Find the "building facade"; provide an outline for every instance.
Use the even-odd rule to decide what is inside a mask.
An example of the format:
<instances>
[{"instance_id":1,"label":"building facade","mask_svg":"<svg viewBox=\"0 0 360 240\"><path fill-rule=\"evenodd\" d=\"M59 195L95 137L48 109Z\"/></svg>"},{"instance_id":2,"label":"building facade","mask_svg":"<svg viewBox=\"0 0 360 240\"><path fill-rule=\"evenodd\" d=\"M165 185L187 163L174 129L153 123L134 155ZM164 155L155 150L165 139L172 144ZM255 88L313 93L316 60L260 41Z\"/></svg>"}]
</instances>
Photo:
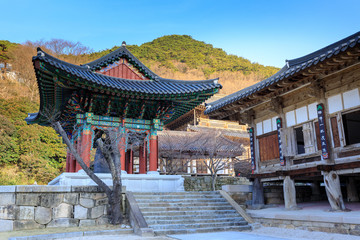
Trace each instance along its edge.
<instances>
[{"instance_id":1,"label":"building facade","mask_svg":"<svg viewBox=\"0 0 360 240\"><path fill-rule=\"evenodd\" d=\"M253 204L263 204L262 182L277 182L283 184L285 208L296 209L296 190L295 183L309 184L313 186L313 196L318 195L320 187L325 188L328 201L334 210L345 210L344 200L359 202L360 182L360 98L359 94L360 82L360 32L357 33L303 57L286 61L286 65L275 75L256 84L208 105L205 113L215 119L229 119L236 120L240 123L248 123L249 128L254 188Z\"/></svg>"}]
</instances>

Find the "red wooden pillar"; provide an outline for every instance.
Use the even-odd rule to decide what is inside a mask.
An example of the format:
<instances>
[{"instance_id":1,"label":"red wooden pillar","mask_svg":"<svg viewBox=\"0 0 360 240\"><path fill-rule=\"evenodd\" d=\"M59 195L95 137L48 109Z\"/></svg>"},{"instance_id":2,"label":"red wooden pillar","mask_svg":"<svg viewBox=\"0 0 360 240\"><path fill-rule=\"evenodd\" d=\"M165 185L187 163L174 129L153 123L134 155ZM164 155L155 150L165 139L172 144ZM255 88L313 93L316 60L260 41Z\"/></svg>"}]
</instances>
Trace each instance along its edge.
<instances>
[{"instance_id":1,"label":"red wooden pillar","mask_svg":"<svg viewBox=\"0 0 360 240\"><path fill-rule=\"evenodd\" d=\"M90 164L90 160L91 144L91 131L90 127L85 127L82 131L81 133L81 137L80 146L78 146L80 150L80 155L84 162L89 168ZM76 165L76 172L82 169L78 163Z\"/></svg>"},{"instance_id":2,"label":"red wooden pillar","mask_svg":"<svg viewBox=\"0 0 360 240\"><path fill-rule=\"evenodd\" d=\"M69 150L67 147L66 165L66 172L70 172L71 157L71 155Z\"/></svg>"},{"instance_id":3,"label":"red wooden pillar","mask_svg":"<svg viewBox=\"0 0 360 240\"><path fill-rule=\"evenodd\" d=\"M126 156L125 147L126 141L125 137L122 137L119 145L120 156L121 168L122 171L126 171L125 168L126 160Z\"/></svg>"},{"instance_id":4,"label":"red wooden pillar","mask_svg":"<svg viewBox=\"0 0 360 240\"><path fill-rule=\"evenodd\" d=\"M149 163L149 171L157 171L158 159L158 136L155 135L151 135L150 138L150 146Z\"/></svg>"},{"instance_id":5,"label":"red wooden pillar","mask_svg":"<svg viewBox=\"0 0 360 240\"><path fill-rule=\"evenodd\" d=\"M133 174L133 150L130 150L129 159L129 163L128 172L129 174Z\"/></svg>"},{"instance_id":6,"label":"red wooden pillar","mask_svg":"<svg viewBox=\"0 0 360 240\"><path fill-rule=\"evenodd\" d=\"M127 152L126 150L125 159L125 170L128 174L129 173L129 169L130 157L130 151L132 150L128 150Z\"/></svg>"},{"instance_id":7,"label":"red wooden pillar","mask_svg":"<svg viewBox=\"0 0 360 240\"><path fill-rule=\"evenodd\" d=\"M147 170L147 159L146 146L146 142L145 140L143 146L140 146L139 149L139 173L142 174L146 174Z\"/></svg>"}]
</instances>

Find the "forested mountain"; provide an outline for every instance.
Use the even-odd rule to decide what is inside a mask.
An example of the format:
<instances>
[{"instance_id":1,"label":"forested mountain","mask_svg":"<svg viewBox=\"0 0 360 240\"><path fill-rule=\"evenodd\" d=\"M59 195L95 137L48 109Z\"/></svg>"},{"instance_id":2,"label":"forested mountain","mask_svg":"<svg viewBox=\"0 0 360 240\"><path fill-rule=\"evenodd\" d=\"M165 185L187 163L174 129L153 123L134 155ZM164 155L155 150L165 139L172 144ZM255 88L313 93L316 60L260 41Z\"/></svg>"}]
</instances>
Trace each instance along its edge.
<instances>
[{"instance_id":1,"label":"forested mountain","mask_svg":"<svg viewBox=\"0 0 360 240\"><path fill-rule=\"evenodd\" d=\"M80 64L89 62L114 51L117 47L93 53L90 48L84 46L80 43L74 43L59 39L53 39L49 41L27 42L21 45L4 40L0 40L0 63L10 63L12 67L11 72L0 68L0 185L9 184L31 184L35 181L40 184L45 184L58 175L64 170L66 150L60 139L51 128L34 125L26 125L25 119L28 113L38 111L39 103L37 85L31 59L36 53L36 47L40 46L51 54L63 60L76 64ZM220 77L220 83L224 86L220 93L229 94L250 85L275 73L278 69L274 67L266 67L237 56L228 54L224 51L186 35L171 35L158 38L152 41L139 46L133 45L127 45L128 49L141 61L160 76L175 79L196 80Z\"/></svg>"}]
</instances>

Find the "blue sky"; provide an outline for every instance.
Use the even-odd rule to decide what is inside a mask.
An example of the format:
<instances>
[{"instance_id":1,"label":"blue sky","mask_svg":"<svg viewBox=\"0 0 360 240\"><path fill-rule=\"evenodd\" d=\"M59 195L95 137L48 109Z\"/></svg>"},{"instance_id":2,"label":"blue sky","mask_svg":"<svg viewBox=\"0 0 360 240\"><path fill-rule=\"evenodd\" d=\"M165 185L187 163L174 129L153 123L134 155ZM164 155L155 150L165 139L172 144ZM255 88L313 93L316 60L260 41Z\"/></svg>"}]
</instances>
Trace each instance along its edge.
<instances>
[{"instance_id":1,"label":"blue sky","mask_svg":"<svg viewBox=\"0 0 360 240\"><path fill-rule=\"evenodd\" d=\"M104 0L100 1L90 0L85 1L69 0L54 1L44 0L0 0L0 39L21 43L27 40L34 41L43 39L60 38L73 41L79 41L97 51L120 45L124 39L128 44L135 44L139 45L165 35L176 34L183 34L190 35L195 39L209 43L216 47L224 49L228 53L244 57L254 62L266 65L281 67L285 64L285 60L300 57L350 35L360 30L360 0L312 0L290 1L222 0L215 1L211 0L161 1L154 0L124 1Z\"/></svg>"}]
</instances>

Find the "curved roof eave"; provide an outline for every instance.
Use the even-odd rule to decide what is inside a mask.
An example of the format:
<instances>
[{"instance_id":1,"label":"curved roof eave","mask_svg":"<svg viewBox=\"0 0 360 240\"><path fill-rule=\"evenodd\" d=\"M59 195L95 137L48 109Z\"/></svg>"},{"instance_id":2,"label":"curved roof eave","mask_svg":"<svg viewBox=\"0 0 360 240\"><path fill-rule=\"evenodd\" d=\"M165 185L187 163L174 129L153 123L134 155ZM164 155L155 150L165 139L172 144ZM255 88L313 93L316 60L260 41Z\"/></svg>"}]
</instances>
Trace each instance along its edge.
<instances>
[{"instance_id":1,"label":"curved roof eave","mask_svg":"<svg viewBox=\"0 0 360 240\"><path fill-rule=\"evenodd\" d=\"M267 87L276 83L285 78L287 78L311 66L318 64L326 59L338 54L342 51L346 51L349 47L352 48L360 44L360 31L352 35L334 43L328 46L302 57L291 60L286 60L286 65L276 73L272 76L255 84L225 97L216 101L206 105L206 109L204 112L205 114L209 114L227 105L231 104L257 92Z\"/></svg>"},{"instance_id":2,"label":"curved roof eave","mask_svg":"<svg viewBox=\"0 0 360 240\"><path fill-rule=\"evenodd\" d=\"M68 63L52 56L48 54L39 48L37 55L33 57L33 61L39 60L45 62L70 74L77 77L105 87L124 91L137 92L151 94L185 94L204 91L212 89L221 88L222 86L218 83L218 79L196 81L176 80L157 77L156 80L138 80L119 78L109 76L98 73L92 71L91 68L85 65L80 66Z\"/></svg>"}]
</instances>

